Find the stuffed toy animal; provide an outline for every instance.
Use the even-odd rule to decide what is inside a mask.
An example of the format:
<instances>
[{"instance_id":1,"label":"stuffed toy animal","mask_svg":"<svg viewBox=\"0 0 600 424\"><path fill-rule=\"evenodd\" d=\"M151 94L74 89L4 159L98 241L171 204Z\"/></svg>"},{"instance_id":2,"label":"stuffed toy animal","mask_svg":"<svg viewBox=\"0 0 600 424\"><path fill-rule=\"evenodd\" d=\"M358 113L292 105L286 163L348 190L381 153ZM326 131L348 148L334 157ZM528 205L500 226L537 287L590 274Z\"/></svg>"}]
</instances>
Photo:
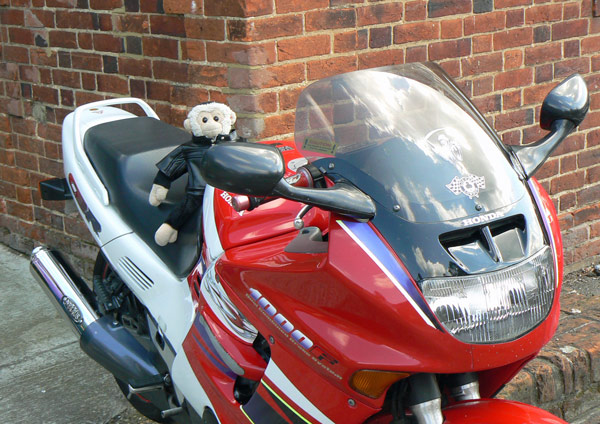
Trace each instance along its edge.
<instances>
[{"instance_id":1,"label":"stuffed toy animal","mask_svg":"<svg viewBox=\"0 0 600 424\"><path fill-rule=\"evenodd\" d=\"M149 197L149 203L154 206L158 206L165 200L171 184L175 180L186 173L188 174L188 179L185 199L175 207L166 220L158 229L155 234L155 241L159 246L164 246L177 240L178 231L201 205L206 184L200 173L200 163L205 153L213 144L223 141L237 141L237 135L232 128L236 120L236 115L229 107L224 104L213 102L206 102L193 107L184 122L184 128L192 133L192 139L176 148L156 164L159 170L154 180Z\"/></svg>"}]
</instances>

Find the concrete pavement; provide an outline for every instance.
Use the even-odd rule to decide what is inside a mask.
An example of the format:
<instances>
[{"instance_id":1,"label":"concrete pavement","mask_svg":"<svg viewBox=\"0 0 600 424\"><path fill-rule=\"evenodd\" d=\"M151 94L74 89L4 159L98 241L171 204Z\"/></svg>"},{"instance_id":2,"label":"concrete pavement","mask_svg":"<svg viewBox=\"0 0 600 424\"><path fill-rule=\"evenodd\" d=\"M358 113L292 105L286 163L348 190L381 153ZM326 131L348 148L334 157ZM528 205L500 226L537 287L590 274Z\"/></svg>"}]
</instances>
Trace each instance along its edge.
<instances>
[{"instance_id":1,"label":"concrete pavement","mask_svg":"<svg viewBox=\"0 0 600 424\"><path fill-rule=\"evenodd\" d=\"M79 348L78 342L68 323L60 316L48 298L29 273L29 259L0 244L0 354L0 422L7 424L63 424L106 423L113 417L127 410L129 406L110 374L85 355Z\"/></svg>"}]
</instances>

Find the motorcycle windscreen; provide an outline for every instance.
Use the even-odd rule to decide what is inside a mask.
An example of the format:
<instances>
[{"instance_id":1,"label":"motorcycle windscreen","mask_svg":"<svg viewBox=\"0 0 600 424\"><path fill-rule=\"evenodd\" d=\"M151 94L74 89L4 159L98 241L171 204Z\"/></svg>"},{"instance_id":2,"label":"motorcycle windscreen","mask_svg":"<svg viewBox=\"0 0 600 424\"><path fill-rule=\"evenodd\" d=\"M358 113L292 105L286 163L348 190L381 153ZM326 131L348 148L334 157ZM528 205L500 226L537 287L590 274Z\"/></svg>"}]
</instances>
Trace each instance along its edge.
<instances>
[{"instance_id":1,"label":"motorcycle windscreen","mask_svg":"<svg viewBox=\"0 0 600 424\"><path fill-rule=\"evenodd\" d=\"M295 132L295 141L298 149L312 162L332 175L336 174L350 181L374 199L379 205L410 222L439 222L458 219L477 214L482 210L490 212L515 203L525 195L525 189L497 138L481 121L466 98L459 93L442 71L425 65L408 65L347 73L316 82L303 91L298 101Z\"/></svg>"}]
</instances>

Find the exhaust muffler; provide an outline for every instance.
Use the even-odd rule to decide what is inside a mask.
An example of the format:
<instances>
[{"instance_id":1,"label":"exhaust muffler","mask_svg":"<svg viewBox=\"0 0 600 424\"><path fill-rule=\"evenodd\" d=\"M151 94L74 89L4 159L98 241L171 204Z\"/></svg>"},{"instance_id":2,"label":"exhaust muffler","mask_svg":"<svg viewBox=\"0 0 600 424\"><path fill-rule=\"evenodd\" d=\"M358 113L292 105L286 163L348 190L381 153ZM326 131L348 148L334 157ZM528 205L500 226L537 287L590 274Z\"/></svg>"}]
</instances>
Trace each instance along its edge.
<instances>
[{"instance_id":1,"label":"exhaust muffler","mask_svg":"<svg viewBox=\"0 0 600 424\"><path fill-rule=\"evenodd\" d=\"M31 272L57 309L70 323L79 339L81 349L93 359L118 378L129 383L134 388L163 383L163 377L154 364L153 354L147 350L121 325L109 316L99 317L93 307L96 303L94 295L85 282L81 280L59 256L45 247L34 248L31 257Z\"/></svg>"}]
</instances>

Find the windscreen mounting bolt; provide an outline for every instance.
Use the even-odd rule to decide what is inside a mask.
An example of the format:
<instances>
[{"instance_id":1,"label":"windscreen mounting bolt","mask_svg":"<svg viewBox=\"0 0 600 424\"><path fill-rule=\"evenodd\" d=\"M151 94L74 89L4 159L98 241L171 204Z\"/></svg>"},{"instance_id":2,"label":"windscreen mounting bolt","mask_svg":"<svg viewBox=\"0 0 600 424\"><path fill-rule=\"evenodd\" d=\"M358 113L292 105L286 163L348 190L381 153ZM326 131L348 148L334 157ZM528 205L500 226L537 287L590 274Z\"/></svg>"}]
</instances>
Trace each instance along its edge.
<instances>
[{"instance_id":1,"label":"windscreen mounting bolt","mask_svg":"<svg viewBox=\"0 0 600 424\"><path fill-rule=\"evenodd\" d=\"M329 163L328 166L329 169L333 169L335 168L335 164L333 163Z\"/></svg>"},{"instance_id":2,"label":"windscreen mounting bolt","mask_svg":"<svg viewBox=\"0 0 600 424\"><path fill-rule=\"evenodd\" d=\"M398 212L399 212L401 208L400 205L394 205L393 207L393 211Z\"/></svg>"}]
</instances>

